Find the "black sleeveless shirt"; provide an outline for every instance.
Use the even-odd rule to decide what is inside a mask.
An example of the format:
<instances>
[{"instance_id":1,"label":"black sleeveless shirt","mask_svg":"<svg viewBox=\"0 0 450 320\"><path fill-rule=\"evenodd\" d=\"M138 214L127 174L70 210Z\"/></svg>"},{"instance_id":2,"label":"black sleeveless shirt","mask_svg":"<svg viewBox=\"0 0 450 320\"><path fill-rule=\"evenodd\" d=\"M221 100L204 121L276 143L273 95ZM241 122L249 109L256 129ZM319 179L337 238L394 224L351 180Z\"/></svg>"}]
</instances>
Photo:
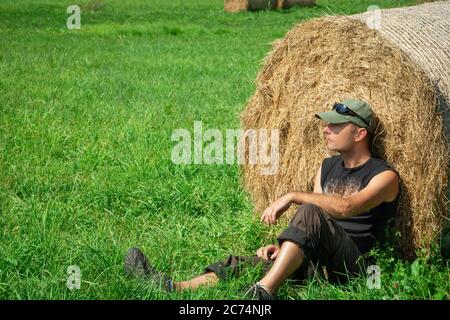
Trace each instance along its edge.
<instances>
[{"instance_id":1,"label":"black sleeveless shirt","mask_svg":"<svg viewBox=\"0 0 450 320\"><path fill-rule=\"evenodd\" d=\"M325 159L322 163L321 174L321 187L324 194L331 194L335 195L348 196L361 190L365 187L374 176L386 170L392 170L399 175L397 171L383 159L372 156L369 160L357 167L351 168L346 168L342 157L339 155ZM385 239L385 231L388 221L393 218L397 210L399 195L391 202L383 202L378 206L366 212L361 213L356 216L335 220L347 233L354 241L362 254L366 253L375 246L376 242L383 244Z\"/></svg>"}]
</instances>

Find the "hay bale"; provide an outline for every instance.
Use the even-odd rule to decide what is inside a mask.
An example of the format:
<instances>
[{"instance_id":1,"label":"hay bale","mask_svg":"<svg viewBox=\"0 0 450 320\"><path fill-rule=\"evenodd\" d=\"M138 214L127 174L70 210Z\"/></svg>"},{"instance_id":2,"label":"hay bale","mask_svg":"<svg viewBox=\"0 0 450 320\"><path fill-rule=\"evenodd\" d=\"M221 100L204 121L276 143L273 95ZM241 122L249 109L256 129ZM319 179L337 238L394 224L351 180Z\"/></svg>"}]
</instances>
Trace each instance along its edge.
<instances>
[{"instance_id":1,"label":"hay bale","mask_svg":"<svg viewBox=\"0 0 450 320\"><path fill-rule=\"evenodd\" d=\"M381 27L378 31L382 37L394 43L425 71L435 87L438 97L438 110L443 113L447 139L450 144L450 114L449 110L450 92L450 16L450 1L441 1L430 4L385 10L382 10L381 19ZM364 22L368 21L370 13L365 11L365 13L351 16L350 17Z\"/></svg>"},{"instance_id":2,"label":"hay bale","mask_svg":"<svg viewBox=\"0 0 450 320\"><path fill-rule=\"evenodd\" d=\"M224 10L227 12L253 11L271 9L276 9L277 5L277 0L224 0Z\"/></svg>"},{"instance_id":3,"label":"hay bale","mask_svg":"<svg viewBox=\"0 0 450 320\"><path fill-rule=\"evenodd\" d=\"M278 0L278 8L281 9L288 9L294 6L314 6L315 4L315 0Z\"/></svg>"},{"instance_id":4,"label":"hay bale","mask_svg":"<svg viewBox=\"0 0 450 320\"><path fill-rule=\"evenodd\" d=\"M243 11L247 11L248 7L248 0L225 0L224 3L224 8L225 12L231 12L231 13Z\"/></svg>"},{"instance_id":5,"label":"hay bale","mask_svg":"<svg viewBox=\"0 0 450 320\"><path fill-rule=\"evenodd\" d=\"M249 8L250 11L264 10L271 9L276 9L277 5L277 0L248 0L249 4L248 8Z\"/></svg>"},{"instance_id":6,"label":"hay bale","mask_svg":"<svg viewBox=\"0 0 450 320\"><path fill-rule=\"evenodd\" d=\"M398 243L401 253L407 258L412 258L417 248L427 248L438 235L447 212L446 207L447 170L449 161L448 142L445 135L445 129L448 125L440 112L448 113L448 67L449 63L448 42L450 29L447 20L450 0L408 8L382 11L382 31L370 30L360 17L330 16L307 21L296 26L286 34L283 39L275 42L258 75L255 92L241 116L241 124L244 129L276 128L280 130L279 156L279 171L273 175L261 175L261 165L244 165L242 178L245 187L252 197L258 215L278 197L292 190L312 190L314 178L323 158L333 155L325 147L321 121L314 118L314 112L329 110L332 103L353 96L368 101L380 120L374 141L374 153L390 162L400 172L402 193L395 227L402 233ZM437 99L445 100L446 110L437 108ZM294 205L287 213L286 220L295 212ZM389 39L388 30L395 30L395 36ZM427 17L432 16L434 21L431 26ZM435 33L443 33L439 37L431 35ZM418 48L412 48L416 42L420 44ZM418 26L428 26L425 31ZM413 50L419 58L414 58ZM430 60L440 62L430 64Z\"/></svg>"}]
</instances>

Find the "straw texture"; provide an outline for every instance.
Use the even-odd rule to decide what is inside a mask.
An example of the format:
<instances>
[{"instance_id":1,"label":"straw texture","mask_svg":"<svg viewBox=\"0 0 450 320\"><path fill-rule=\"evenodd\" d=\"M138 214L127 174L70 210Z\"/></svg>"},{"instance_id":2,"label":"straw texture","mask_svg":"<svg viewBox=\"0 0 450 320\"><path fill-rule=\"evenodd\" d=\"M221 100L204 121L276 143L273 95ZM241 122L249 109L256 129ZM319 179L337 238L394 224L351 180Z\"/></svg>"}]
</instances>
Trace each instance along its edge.
<instances>
[{"instance_id":1,"label":"straw texture","mask_svg":"<svg viewBox=\"0 0 450 320\"><path fill-rule=\"evenodd\" d=\"M448 31L436 22L435 27L444 35L423 37L420 30L431 15L438 22L448 17L449 0L410 8L381 11L383 29L376 31L368 28L364 15L350 16L328 16L307 21L296 26L286 34L284 38L274 42L272 50L265 59L256 81L256 90L241 115L241 124L244 129L280 129L279 157L279 171L273 175L262 175L260 169L265 166L247 164L243 166L243 182L254 202L256 213L259 214L278 197L292 190L311 191L315 175L325 157L332 155L325 147L321 121L314 118L314 113L329 110L332 103L351 97L367 100L373 107L379 121L374 140L373 153L387 160L400 173L402 194L395 225L400 234L397 243L400 250L406 258L413 258L416 248L427 248L438 235L447 212L446 198L448 162L449 158L444 107L448 108L448 69ZM292 207L286 216L287 220L296 210ZM415 48L414 42L421 48Z\"/></svg>"}]
</instances>

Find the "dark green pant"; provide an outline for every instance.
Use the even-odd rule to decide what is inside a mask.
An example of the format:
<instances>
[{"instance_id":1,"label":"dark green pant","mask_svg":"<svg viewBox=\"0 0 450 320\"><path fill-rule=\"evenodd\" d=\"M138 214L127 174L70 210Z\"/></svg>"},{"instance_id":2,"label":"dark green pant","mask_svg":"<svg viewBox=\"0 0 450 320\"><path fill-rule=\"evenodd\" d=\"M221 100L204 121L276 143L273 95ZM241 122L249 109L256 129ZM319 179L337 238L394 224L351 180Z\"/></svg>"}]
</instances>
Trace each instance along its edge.
<instances>
[{"instance_id":1,"label":"dark green pant","mask_svg":"<svg viewBox=\"0 0 450 320\"><path fill-rule=\"evenodd\" d=\"M347 234L326 211L317 206L310 204L303 204L298 209L295 215L290 222L289 226L282 232L278 238L280 247L284 241L290 241L296 244L302 249L305 259L301 266L290 278L301 279L301 280L313 277L315 275L323 275L331 281L345 282L348 277L365 273L366 268L368 264L364 259L353 240ZM249 267L262 266L265 272L269 271L273 261L264 260L255 256L240 256L230 255L225 260L214 263L208 266L204 272L214 272L219 278L224 279L232 275L239 275L244 268Z\"/></svg>"}]
</instances>

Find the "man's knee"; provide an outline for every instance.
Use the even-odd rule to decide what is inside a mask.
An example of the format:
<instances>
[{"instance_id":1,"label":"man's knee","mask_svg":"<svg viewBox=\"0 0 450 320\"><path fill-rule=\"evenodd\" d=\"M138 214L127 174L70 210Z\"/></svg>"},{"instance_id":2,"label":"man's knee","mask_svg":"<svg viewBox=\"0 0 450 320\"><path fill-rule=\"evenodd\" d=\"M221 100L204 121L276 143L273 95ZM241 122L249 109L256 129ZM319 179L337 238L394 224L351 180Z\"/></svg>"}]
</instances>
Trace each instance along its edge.
<instances>
[{"instance_id":1,"label":"man's knee","mask_svg":"<svg viewBox=\"0 0 450 320\"><path fill-rule=\"evenodd\" d=\"M310 227L315 226L321 223L321 218L322 212L321 208L313 204L303 204L300 205L291 221L291 225L296 226Z\"/></svg>"},{"instance_id":2,"label":"man's knee","mask_svg":"<svg viewBox=\"0 0 450 320\"><path fill-rule=\"evenodd\" d=\"M299 245L305 257L310 258L313 254L314 248L318 247L318 242L321 236L318 236L323 228L322 221L324 220L319 207L311 204L301 204L296 213L292 219L289 226L286 228L278 238L280 244L284 241L289 240Z\"/></svg>"}]
</instances>

